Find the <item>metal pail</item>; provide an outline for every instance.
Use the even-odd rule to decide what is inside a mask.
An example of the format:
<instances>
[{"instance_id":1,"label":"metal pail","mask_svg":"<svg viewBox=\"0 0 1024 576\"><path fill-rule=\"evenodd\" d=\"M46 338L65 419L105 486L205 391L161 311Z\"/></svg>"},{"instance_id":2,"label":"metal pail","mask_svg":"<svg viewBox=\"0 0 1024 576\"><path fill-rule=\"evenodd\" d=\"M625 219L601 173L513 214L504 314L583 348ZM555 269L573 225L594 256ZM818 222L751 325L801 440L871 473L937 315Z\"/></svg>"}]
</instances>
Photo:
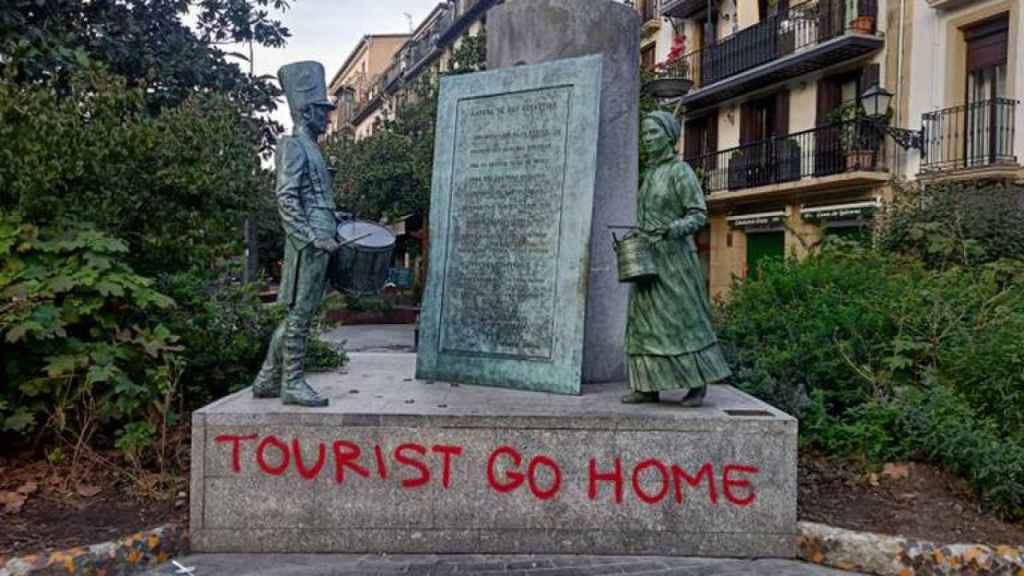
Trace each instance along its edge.
<instances>
[{"instance_id":1,"label":"metal pail","mask_svg":"<svg viewBox=\"0 0 1024 576\"><path fill-rule=\"evenodd\" d=\"M650 244L643 236L634 233L619 240L613 236L615 250L617 258L619 281L636 283L645 282L657 277L657 271Z\"/></svg>"}]
</instances>

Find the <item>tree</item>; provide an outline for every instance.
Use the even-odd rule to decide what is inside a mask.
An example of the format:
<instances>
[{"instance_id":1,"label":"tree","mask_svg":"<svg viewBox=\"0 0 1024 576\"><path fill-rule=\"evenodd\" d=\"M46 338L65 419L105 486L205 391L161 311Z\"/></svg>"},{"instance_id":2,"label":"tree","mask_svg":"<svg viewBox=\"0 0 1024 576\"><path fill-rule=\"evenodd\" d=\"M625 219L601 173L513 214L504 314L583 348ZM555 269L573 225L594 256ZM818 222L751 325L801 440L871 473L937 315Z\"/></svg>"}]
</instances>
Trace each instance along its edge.
<instances>
[{"instance_id":1,"label":"tree","mask_svg":"<svg viewBox=\"0 0 1024 576\"><path fill-rule=\"evenodd\" d=\"M291 33L278 20L271 19L269 9L284 10L289 6L285 0L45 0L0 0L0 74L20 84L49 83L63 95L69 94L73 75L93 62L102 63L112 73L125 79L127 86L144 88L146 108L153 114L180 105L195 93L220 93L239 103L254 118L262 118L275 109L280 92L269 76L253 77L228 59L250 60L251 56L225 51L224 46L237 43L282 47ZM270 150L279 127L268 120L261 120L261 141L264 151ZM191 12L196 21L193 28L184 21Z\"/></svg>"},{"instance_id":2,"label":"tree","mask_svg":"<svg viewBox=\"0 0 1024 576\"><path fill-rule=\"evenodd\" d=\"M208 269L213 259L230 253L240 240L239 227L244 214L251 209L259 191L266 188L255 149L255 126L246 120L239 104L216 94L198 94L155 117L146 111L146 92L98 69L74 74L67 88L68 97L58 97L50 82L38 85L0 84L0 212L23 214L27 221L39 225L63 221L87 222L128 243L127 262L142 274L181 271L195 266Z\"/></svg>"},{"instance_id":3,"label":"tree","mask_svg":"<svg viewBox=\"0 0 1024 576\"><path fill-rule=\"evenodd\" d=\"M380 121L370 136L356 141L351 134L343 133L327 142L325 155L338 174L334 181L339 205L365 219L377 220L384 216L395 218L414 213L424 213L429 210L431 187L438 89L437 76L469 73L484 70L486 61L486 35L482 32L473 36L463 36L454 47L447 71L436 69L421 76L395 96L395 116Z\"/></svg>"}]
</instances>

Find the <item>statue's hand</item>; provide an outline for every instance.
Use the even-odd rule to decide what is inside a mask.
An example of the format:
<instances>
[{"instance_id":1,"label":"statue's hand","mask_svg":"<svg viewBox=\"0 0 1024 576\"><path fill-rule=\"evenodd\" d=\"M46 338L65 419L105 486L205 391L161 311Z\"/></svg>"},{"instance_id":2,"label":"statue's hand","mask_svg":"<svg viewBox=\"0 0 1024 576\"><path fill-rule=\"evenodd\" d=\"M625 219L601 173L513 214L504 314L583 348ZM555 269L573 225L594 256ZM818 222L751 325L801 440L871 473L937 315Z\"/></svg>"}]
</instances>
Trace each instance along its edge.
<instances>
[{"instance_id":1,"label":"statue's hand","mask_svg":"<svg viewBox=\"0 0 1024 576\"><path fill-rule=\"evenodd\" d=\"M315 248L326 252L331 253L335 252L340 246L338 242L333 239L327 238L319 238L313 241L313 245Z\"/></svg>"},{"instance_id":2,"label":"statue's hand","mask_svg":"<svg viewBox=\"0 0 1024 576\"><path fill-rule=\"evenodd\" d=\"M670 228L670 235L674 238L682 238L690 235L691 233L686 221L683 219L677 219L672 222Z\"/></svg>"},{"instance_id":3,"label":"statue's hand","mask_svg":"<svg viewBox=\"0 0 1024 576\"><path fill-rule=\"evenodd\" d=\"M640 232L650 240L657 240L665 237L669 233L669 229L664 227L659 227L657 228L641 229Z\"/></svg>"}]
</instances>

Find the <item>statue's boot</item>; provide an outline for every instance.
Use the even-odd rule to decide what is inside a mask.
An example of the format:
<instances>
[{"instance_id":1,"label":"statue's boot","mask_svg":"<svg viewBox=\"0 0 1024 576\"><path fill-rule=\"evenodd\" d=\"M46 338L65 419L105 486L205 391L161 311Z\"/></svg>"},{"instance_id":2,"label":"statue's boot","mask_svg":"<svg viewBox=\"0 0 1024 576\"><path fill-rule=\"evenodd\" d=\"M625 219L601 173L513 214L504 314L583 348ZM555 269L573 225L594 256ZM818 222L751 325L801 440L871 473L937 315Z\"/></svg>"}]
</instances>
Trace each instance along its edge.
<instances>
[{"instance_id":1,"label":"statue's boot","mask_svg":"<svg viewBox=\"0 0 1024 576\"><path fill-rule=\"evenodd\" d=\"M268 350L265 360L253 384L252 390L254 398L277 398L281 396L282 378L282 341L284 333L284 323L282 322L274 332Z\"/></svg>"},{"instance_id":2,"label":"statue's boot","mask_svg":"<svg viewBox=\"0 0 1024 576\"><path fill-rule=\"evenodd\" d=\"M698 388L689 388L685 396L680 402L681 406L686 407L692 407L694 408L702 406L704 398L706 397L708 386L704 385Z\"/></svg>"},{"instance_id":3,"label":"statue's boot","mask_svg":"<svg viewBox=\"0 0 1024 576\"><path fill-rule=\"evenodd\" d=\"M634 391L629 394L621 398L621 402L625 404L657 403L659 400L659 396L658 392L648 392Z\"/></svg>"},{"instance_id":4,"label":"statue's boot","mask_svg":"<svg viewBox=\"0 0 1024 576\"><path fill-rule=\"evenodd\" d=\"M281 394L283 404L310 407L326 407L329 403L327 398L321 396L305 381L303 373L303 363L305 348L305 338L299 337L290 337L285 339L283 355L283 388Z\"/></svg>"}]
</instances>

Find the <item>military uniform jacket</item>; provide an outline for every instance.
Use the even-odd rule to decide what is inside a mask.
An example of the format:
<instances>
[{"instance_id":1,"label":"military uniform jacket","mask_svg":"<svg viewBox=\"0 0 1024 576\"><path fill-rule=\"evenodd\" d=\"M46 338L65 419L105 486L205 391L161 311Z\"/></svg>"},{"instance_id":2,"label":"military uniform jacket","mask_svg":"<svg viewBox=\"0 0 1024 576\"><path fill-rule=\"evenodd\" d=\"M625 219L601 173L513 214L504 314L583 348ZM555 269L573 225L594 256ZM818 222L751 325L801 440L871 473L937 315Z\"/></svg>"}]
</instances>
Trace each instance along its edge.
<instances>
[{"instance_id":1,"label":"military uniform jacket","mask_svg":"<svg viewBox=\"0 0 1024 576\"><path fill-rule=\"evenodd\" d=\"M276 194L280 216L286 234L285 260L279 296L279 302L289 303L295 300L301 252L305 250L316 250L312 244L315 239L334 239L337 231L333 190L327 166L317 143L303 130L297 130L295 134L281 138L276 155ZM330 258L325 252L323 258Z\"/></svg>"}]
</instances>

